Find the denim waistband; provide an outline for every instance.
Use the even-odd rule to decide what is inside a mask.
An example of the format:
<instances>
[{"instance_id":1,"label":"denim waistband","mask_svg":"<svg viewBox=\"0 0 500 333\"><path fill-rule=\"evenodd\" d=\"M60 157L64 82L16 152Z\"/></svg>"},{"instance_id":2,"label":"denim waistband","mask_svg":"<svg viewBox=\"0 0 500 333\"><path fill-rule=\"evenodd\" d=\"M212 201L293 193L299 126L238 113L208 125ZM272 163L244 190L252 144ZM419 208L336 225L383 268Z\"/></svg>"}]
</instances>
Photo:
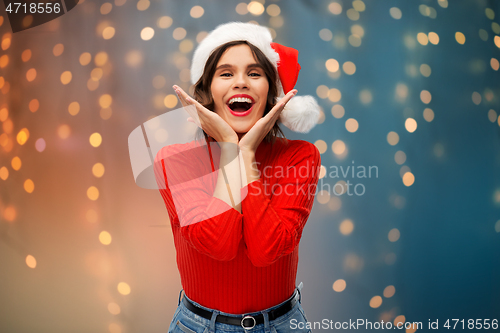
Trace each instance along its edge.
<instances>
[{"instance_id":1,"label":"denim waistband","mask_svg":"<svg viewBox=\"0 0 500 333\"><path fill-rule=\"evenodd\" d=\"M241 314L234 314L222 312L217 310L205 307L196 302L192 300L184 294L184 295L190 302L196 306L208 311L212 312L212 319L207 319L200 317L187 309L182 302L182 294L183 290L180 291L179 296L179 306L189 313L190 317L204 324L209 324L214 328L217 315L221 315L238 318L246 315L253 316L261 314L264 316L264 324L259 324L269 327L270 321L269 323L268 312L273 310L281 306L285 303L289 301L298 293L299 297L299 302L293 307L295 308L301 301L301 292L303 285L302 281L300 283L295 289L294 293L286 300L276 305L266 309L260 311L252 312ZM219 325L223 325L229 327L227 324L217 323ZM273 320L272 322L280 320L281 317ZM284 317L285 315L281 316Z\"/></svg>"}]
</instances>

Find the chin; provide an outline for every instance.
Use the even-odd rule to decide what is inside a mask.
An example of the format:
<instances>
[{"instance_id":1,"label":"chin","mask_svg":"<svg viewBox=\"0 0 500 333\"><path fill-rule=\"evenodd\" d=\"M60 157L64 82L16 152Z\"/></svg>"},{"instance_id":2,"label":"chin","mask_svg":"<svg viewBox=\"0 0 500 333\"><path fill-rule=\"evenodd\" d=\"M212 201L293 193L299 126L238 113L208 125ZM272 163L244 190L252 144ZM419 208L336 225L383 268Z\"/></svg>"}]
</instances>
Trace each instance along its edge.
<instances>
[{"instance_id":1,"label":"chin","mask_svg":"<svg viewBox=\"0 0 500 333\"><path fill-rule=\"evenodd\" d=\"M235 125L237 126L232 126L233 130L237 133L240 134L244 134L248 132L252 127L251 125L246 126L240 125Z\"/></svg>"},{"instance_id":2,"label":"chin","mask_svg":"<svg viewBox=\"0 0 500 333\"><path fill-rule=\"evenodd\" d=\"M248 132L253 126L255 123L248 120L243 120L245 121L233 121L229 122L229 124L234 131L239 134L244 134Z\"/></svg>"}]
</instances>

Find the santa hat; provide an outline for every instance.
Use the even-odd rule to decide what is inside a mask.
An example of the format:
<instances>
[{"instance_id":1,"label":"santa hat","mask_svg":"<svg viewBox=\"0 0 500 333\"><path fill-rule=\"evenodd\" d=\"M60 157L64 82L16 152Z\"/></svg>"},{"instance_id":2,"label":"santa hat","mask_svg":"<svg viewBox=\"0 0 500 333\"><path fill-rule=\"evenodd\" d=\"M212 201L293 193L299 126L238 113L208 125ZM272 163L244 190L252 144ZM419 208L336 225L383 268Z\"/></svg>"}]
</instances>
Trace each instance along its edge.
<instances>
[{"instance_id":1,"label":"santa hat","mask_svg":"<svg viewBox=\"0 0 500 333\"><path fill-rule=\"evenodd\" d=\"M279 78L277 83L278 87L278 99L293 89L296 83L300 69L298 62L298 51L292 48L288 47L272 42L272 37L270 31L265 27L250 23L234 22L224 24L220 25L206 36L198 46L194 53L191 68L191 81L194 85L202 76L206 62L213 51L220 46L228 42L243 40L248 42L260 49L270 62L274 65L277 70ZM314 97L310 96L294 96L286 105L280 116L280 121L287 127L293 131L304 133L308 132L316 125L320 113L320 109Z\"/></svg>"}]
</instances>

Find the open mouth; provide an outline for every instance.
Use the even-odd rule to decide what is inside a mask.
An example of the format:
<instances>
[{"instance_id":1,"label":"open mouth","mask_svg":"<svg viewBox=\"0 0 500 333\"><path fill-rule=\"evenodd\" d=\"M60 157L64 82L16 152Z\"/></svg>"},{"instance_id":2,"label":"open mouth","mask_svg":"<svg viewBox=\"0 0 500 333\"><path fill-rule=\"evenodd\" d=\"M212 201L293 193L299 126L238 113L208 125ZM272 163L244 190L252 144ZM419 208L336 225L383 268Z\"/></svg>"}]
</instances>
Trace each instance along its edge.
<instances>
[{"instance_id":1,"label":"open mouth","mask_svg":"<svg viewBox=\"0 0 500 333\"><path fill-rule=\"evenodd\" d=\"M249 110L253 105L254 103L250 98L244 97L234 97L236 98L231 98L227 103L229 108L234 112L245 112Z\"/></svg>"}]
</instances>

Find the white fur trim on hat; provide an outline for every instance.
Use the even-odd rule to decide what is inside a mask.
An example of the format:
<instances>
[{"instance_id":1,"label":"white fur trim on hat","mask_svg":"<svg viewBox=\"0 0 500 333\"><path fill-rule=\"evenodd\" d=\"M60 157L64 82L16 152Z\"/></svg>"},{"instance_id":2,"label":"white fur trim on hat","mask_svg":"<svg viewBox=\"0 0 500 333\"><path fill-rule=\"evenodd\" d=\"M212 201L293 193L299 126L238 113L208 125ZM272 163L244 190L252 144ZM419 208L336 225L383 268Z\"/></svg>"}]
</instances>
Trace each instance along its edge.
<instances>
[{"instance_id":1,"label":"white fur trim on hat","mask_svg":"<svg viewBox=\"0 0 500 333\"><path fill-rule=\"evenodd\" d=\"M225 24L220 25L206 36L198 46L194 53L191 66L191 80L192 84L196 84L203 74L206 62L213 51L220 46L228 42L240 40L245 40L259 48L277 70L279 59L279 54L271 47L272 37L270 31L265 27L250 23L234 22L230 22ZM320 112L319 107L313 96L295 96L286 105L280 116L280 121L288 128L293 131L304 133L308 132L316 125ZM281 82L279 79L277 83L280 98L284 96Z\"/></svg>"},{"instance_id":2,"label":"white fur trim on hat","mask_svg":"<svg viewBox=\"0 0 500 333\"><path fill-rule=\"evenodd\" d=\"M272 38L271 34L267 28L256 24L237 22L232 22L220 25L206 36L199 45L194 53L191 68L191 80L192 84L196 83L202 75L204 70L205 65L211 53L218 47L228 42L240 40L244 40L249 42L261 50L264 54L272 63L276 68L279 61L279 55L271 46Z\"/></svg>"}]
</instances>

